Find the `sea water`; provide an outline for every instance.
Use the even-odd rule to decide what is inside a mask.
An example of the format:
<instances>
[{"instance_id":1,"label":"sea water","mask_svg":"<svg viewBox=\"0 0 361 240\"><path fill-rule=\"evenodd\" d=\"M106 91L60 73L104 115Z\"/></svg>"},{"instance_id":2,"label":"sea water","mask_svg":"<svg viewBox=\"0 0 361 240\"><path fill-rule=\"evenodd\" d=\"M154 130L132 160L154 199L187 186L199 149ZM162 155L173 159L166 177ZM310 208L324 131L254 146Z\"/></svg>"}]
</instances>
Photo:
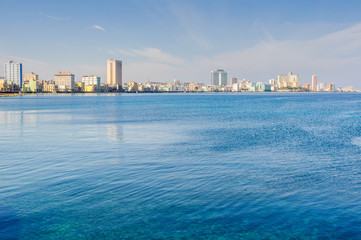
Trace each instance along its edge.
<instances>
[{"instance_id":1,"label":"sea water","mask_svg":"<svg viewBox=\"0 0 361 240\"><path fill-rule=\"evenodd\" d=\"M87 94L31 95L0 99L0 239L361 239L361 94L270 93L266 94L205 94Z\"/></svg>"}]
</instances>

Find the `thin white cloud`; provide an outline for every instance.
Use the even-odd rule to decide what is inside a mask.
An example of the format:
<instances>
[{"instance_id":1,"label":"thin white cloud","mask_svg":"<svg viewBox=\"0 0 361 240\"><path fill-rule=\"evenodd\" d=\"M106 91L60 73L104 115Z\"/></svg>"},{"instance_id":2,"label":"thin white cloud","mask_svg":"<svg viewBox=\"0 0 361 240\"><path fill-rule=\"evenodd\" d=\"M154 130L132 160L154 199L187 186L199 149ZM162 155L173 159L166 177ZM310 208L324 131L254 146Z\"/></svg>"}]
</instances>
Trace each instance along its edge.
<instances>
[{"instance_id":1,"label":"thin white cloud","mask_svg":"<svg viewBox=\"0 0 361 240\"><path fill-rule=\"evenodd\" d=\"M93 25L92 28L103 31L106 31L104 28L98 25Z\"/></svg>"},{"instance_id":2,"label":"thin white cloud","mask_svg":"<svg viewBox=\"0 0 361 240\"><path fill-rule=\"evenodd\" d=\"M130 50L119 49L109 50L108 52L113 55L120 55L134 57L141 57L143 58L142 62L145 59L152 62L168 64L175 65L182 65L184 62L184 60L180 58L171 55L157 48L145 48L141 49L128 49Z\"/></svg>"},{"instance_id":3,"label":"thin white cloud","mask_svg":"<svg viewBox=\"0 0 361 240\"><path fill-rule=\"evenodd\" d=\"M43 16L49 19L55 20L58 21L68 20L72 18L69 16L65 16L61 17L57 16L46 15L42 13L39 13L40 16Z\"/></svg>"},{"instance_id":4,"label":"thin white cloud","mask_svg":"<svg viewBox=\"0 0 361 240\"><path fill-rule=\"evenodd\" d=\"M112 55L128 56L135 56L135 54L128 50L118 48L116 49L108 49L108 53Z\"/></svg>"},{"instance_id":5,"label":"thin white cloud","mask_svg":"<svg viewBox=\"0 0 361 240\"><path fill-rule=\"evenodd\" d=\"M177 57L175 57L156 48L145 48L143 49L132 49L131 52L139 56L142 56L151 60L162 63L167 63L177 65L179 65L183 63L183 60Z\"/></svg>"}]
</instances>

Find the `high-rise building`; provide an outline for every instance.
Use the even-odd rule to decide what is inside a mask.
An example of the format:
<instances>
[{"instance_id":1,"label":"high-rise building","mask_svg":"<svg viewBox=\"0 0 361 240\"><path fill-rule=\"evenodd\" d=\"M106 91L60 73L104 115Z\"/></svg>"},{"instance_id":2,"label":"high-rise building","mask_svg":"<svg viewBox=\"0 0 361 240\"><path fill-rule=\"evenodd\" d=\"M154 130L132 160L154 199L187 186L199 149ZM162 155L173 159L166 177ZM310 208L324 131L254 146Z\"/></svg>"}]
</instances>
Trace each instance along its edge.
<instances>
[{"instance_id":1,"label":"high-rise building","mask_svg":"<svg viewBox=\"0 0 361 240\"><path fill-rule=\"evenodd\" d=\"M23 79L22 68L22 64L20 63L16 63L12 61L8 61L4 66L4 76L6 80L11 82L14 84L18 85L20 88L21 90Z\"/></svg>"},{"instance_id":2,"label":"high-rise building","mask_svg":"<svg viewBox=\"0 0 361 240\"><path fill-rule=\"evenodd\" d=\"M65 92L74 92L75 88L75 76L69 72L65 73L59 72L55 75L55 85L59 86L58 87L58 91Z\"/></svg>"},{"instance_id":3,"label":"high-rise building","mask_svg":"<svg viewBox=\"0 0 361 240\"><path fill-rule=\"evenodd\" d=\"M317 91L317 75L312 75L312 79L311 88L312 91Z\"/></svg>"},{"instance_id":4,"label":"high-rise building","mask_svg":"<svg viewBox=\"0 0 361 240\"><path fill-rule=\"evenodd\" d=\"M331 82L328 86L328 89L326 89L330 92L333 92L334 88L334 86Z\"/></svg>"},{"instance_id":5,"label":"high-rise building","mask_svg":"<svg viewBox=\"0 0 361 240\"><path fill-rule=\"evenodd\" d=\"M322 82L320 83L319 83L317 87L317 91L325 91L326 89L326 83Z\"/></svg>"},{"instance_id":6,"label":"high-rise building","mask_svg":"<svg viewBox=\"0 0 361 240\"><path fill-rule=\"evenodd\" d=\"M236 77L232 77L230 83L231 81L231 85L236 84L238 80L237 79Z\"/></svg>"},{"instance_id":7,"label":"high-rise building","mask_svg":"<svg viewBox=\"0 0 361 240\"><path fill-rule=\"evenodd\" d=\"M216 71L211 71L211 84L217 86L227 85L227 71L226 73L223 69L219 69Z\"/></svg>"},{"instance_id":8,"label":"high-rise building","mask_svg":"<svg viewBox=\"0 0 361 240\"><path fill-rule=\"evenodd\" d=\"M122 85L122 61L110 59L111 60L107 60L107 81L108 85L113 86Z\"/></svg>"}]
</instances>

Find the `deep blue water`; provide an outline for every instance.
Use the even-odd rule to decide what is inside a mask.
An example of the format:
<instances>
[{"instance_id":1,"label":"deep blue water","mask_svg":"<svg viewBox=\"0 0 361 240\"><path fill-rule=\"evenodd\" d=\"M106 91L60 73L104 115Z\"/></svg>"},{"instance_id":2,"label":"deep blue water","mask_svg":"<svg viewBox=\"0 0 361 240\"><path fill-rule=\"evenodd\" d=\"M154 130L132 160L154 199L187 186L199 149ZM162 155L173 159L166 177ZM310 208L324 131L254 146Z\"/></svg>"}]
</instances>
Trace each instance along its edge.
<instances>
[{"instance_id":1,"label":"deep blue water","mask_svg":"<svg viewBox=\"0 0 361 240\"><path fill-rule=\"evenodd\" d=\"M361 94L176 94L32 95L0 99L0 239L361 239Z\"/></svg>"}]
</instances>

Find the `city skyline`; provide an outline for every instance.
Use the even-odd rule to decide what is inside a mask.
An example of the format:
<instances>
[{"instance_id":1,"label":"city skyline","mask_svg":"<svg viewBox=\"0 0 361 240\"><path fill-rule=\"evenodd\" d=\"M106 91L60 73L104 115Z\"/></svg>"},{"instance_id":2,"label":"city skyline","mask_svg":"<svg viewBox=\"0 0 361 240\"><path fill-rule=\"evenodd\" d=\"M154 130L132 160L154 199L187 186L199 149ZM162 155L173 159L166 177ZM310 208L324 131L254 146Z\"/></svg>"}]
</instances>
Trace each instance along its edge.
<instances>
[{"instance_id":1,"label":"city skyline","mask_svg":"<svg viewBox=\"0 0 361 240\"><path fill-rule=\"evenodd\" d=\"M244 1L208 2L174 1L170 2L162 1L124 1L120 3L111 0L106 5L95 1L84 4L84 0L73 3L69 1L54 2L40 1L14 1L4 0L2 4L3 12L0 18L0 30L6 34L0 41L0 61L4 63L10 60L23 63L25 73L37 72L43 80L51 79L57 71L74 73L79 82L82 75L99 75L104 83L107 79L104 59L122 59L124 67L123 82L145 82L149 79L156 81L170 81L174 78L187 82L209 83L209 71L220 68L225 69L229 75L241 79L245 78L255 82L264 81L290 71L297 72L302 83L309 82L312 75L316 74L319 82L331 82L339 86L353 85L357 88L361 88L359 67L361 63L361 18L358 14L361 4L357 1L351 1L347 4L335 1L325 1L294 3L283 1L258 1L248 2ZM208 14L217 8L217 14ZM19 11L13 12L14 7Z\"/></svg>"},{"instance_id":2,"label":"city skyline","mask_svg":"<svg viewBox=\"0 0 361 240\"><path fill-rule=\"evenodd\" d=\"M0 91L7 92L13 92L18 90L22 92L105 92L139 92L175 91L208 92L218 91L225 92L236 92L285 91L289 91L336 92L359 92L359 89L355 89L353 85L349 86L338 86L337 89L335 84L330 82L321 82L317 83L317 75L312 75L312 83L306 82L302 85L300 81L300 76L291 72L285 75L279 74L276 81L274 78L267 81L259 81L255 82L248 79L241 79L239 80L235 77L231 77L228 82L228 73L222 69L212 70L210 78L210 84L190 82L183 82L174 78L173 83L166 81L164 82L147 80L145 84L140 82L132 81L122 83L122 60L108 59L106 64L107 74L106 83L101 83L101 78L97 75L83 75L80 82L75 80L75 75L69 72L64 73L60 72L54 75L54 79L48 80L39 79L39 74L32 72L28 74L19 75L22 70L22 63L16 63L12 61L8 61L4 65L5 78L1 77Z\"/></svg>"}]
</instances>

